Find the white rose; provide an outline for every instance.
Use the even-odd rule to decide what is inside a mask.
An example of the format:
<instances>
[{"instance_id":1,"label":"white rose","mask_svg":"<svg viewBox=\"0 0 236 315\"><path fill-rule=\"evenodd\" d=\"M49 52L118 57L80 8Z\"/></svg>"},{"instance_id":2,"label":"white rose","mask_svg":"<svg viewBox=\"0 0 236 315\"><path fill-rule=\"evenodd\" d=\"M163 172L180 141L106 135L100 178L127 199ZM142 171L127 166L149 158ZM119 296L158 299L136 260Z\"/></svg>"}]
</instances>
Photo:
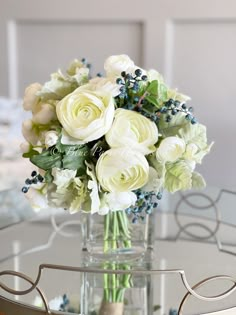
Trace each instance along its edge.
<instances>
[{"instance_id":1,"label":"white rose","mask_svg":"<svg viewBox=\"0 0 236 315\"><path fill-rule=\"evenodd\" d=\"M108 132L105 137L107 142L111 148L126 147L139 152L145 155L155 151L155 146L154 146L158 139L158 130L156 124L149 119L138 113L137 112L123 109L117 109L115 112L115 118L111 128Z\"/></svg>"},{"instance_id":2,"label":"white rose","mask_svg":"<svg viewBox=\"0 0 236 315\"><path fill-rule=\"evenodd\" d=\"M28 153L30 149L30 143L26 142L24 142L20 144L20 149L22 153Z\"/></svg>"},{"instance_id":3,"label":"white rose","mask_svg":"<svg viewBox=\"0 0 236 315\"><path fill-rule=\"evenodd\" d=\"M55 108L53 105L45 103L39 103L37 106L38 108L34 114L33 115L32 120L37 124L47 124L52 121L57 119Z\"/></svg>"},{"instance_id":4,"label":"white rose","mask_svg":"<svg viewBox=\"0 0 236 315\"><path fill-rule=\"evenodd\" d=\"M173 137L168 137L162 140L158 148L157 147L156 156L157 160L159 160L165 162L174 162L180 158L181 158L184 152L185 152L185 148L186 146L184 140L181 139L177 137L171 136Z\"/></svg>"},{"instance_id":5,"label":"white rose","mask_svg":"<svg viewBox=\"0 0 236 315\"><path fill-rule=\"evenodd\" d=\"M45 133L45 144L46 148L48 148L56 144L58 140L58 132L54 131L49 131Z\"/></svg>"},{"instance_id":6,"label":"white rose","mask_svg":"<svg viewBox=\"0 0 236 315\"><path fill-rule=\"evenodd\" d=\"M40 99L40 97L36 95L38 91L40 91L42 87L39 83L34 83L30 85L25 89L25 93L23 99L23 106L26 111L30 111L31 109L32 113L35 109Z\"/></svg>"},{"instance_id":7,"label":"white rose","mask_svg":"<svg viewBox=\"0 0 236 315\"><path fill-rule=\"evenodd\" d=\"M30 119L26 120L25 120L22 125L22 133L24 137L30 144L35 145L37 144L39 139L37 133L35 131L33 121Z\"/></svg>"},{"instance_id":8,"label":"white rose","mask_svg":"<svg viewBox=\"0 0 236 315\"><path fill-rule=\"evenodd\" d=\"M146 184L148 180L149 169L149 165L144 155L136 151L130 150L127 148L118 148L114 149L111 149L103 153L100 157L97 163L96 168L96 172L98 180L100 184L105 191L112 192L126 192L134 190L140 188Z\"/></svg>"},{"instance_id":9,"label":"white rose","mask_svg":"<svg viewBox=\"0 0 236 315\"><path fill-rule=\"evenodd\" d=\"M122 54L124 55L117 55L111 56L107 58L104 64L104 67L106 74L107 77L118 77L120 76L122 71L124 71L128 73L133 73L136 67L134 63L129 57L129 56Z\"/></svg>"},{"instance_id":10,"label":"white rose","mask_svg":"<svg viewBox=\"0 0 236 315\"><path fill-rule=\"evenodd\" d=\"M115 102L112 94L103 90L99 91L94 91L86 90L82 87L69 94L58 103L56 109L58 118L64 129L62 140L63 145L71 143L78 144L83 144L100 138L110 129L114 115L114 104Z\"/></svg>"}]
</instances>

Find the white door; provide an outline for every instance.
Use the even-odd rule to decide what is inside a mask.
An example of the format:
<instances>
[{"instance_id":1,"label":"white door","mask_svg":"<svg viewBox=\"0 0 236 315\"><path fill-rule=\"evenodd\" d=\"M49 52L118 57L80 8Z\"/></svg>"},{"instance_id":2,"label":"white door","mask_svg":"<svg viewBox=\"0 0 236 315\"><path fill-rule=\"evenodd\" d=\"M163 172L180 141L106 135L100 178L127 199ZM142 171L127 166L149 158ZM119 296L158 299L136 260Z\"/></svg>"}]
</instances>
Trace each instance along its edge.
<instances>
[{"instance_id":1,"label":"white door","mask_svg":"<svg viewBox=\"0 0 236 315\"><path fill-rule=\"evenodd\" d=\"M182 92L191 96L196 115L200 121L208 126L209 141L216 141L212 151L205 160L201 170L210 185L232 188L236 188L236 169L235 165L236 151L235 139L236 135L236 91L235 84L236 62L236 2L232 0L165 0L129 1L121 0L117 1L101 0L97 1L61 0L40 1L22 0L0 0L0 94L13 98L22 97L25 86L31 82L47 80L50 73L59 67L63 68L71 59L86 57L94 66L94 73L101 71L104 59L111 54L128 53L140 66L156 68L165 75L167 81L174 87L178 87Z\"/></svg>"}]
</instances>

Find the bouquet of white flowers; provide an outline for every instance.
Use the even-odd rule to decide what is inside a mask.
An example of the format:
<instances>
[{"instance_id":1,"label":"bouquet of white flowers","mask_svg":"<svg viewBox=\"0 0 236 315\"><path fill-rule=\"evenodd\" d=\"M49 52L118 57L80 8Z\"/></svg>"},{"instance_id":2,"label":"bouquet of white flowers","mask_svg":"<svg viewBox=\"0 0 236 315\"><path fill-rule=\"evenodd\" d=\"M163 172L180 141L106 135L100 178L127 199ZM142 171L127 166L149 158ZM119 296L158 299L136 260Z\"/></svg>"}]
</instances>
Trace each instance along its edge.
<instances>
[{"instance_id":1,"label":"bouquet of white flowers","mask_svg":"<svg viewBox=\"0 0 236 315\"><path fill-rule=\"evenodd\" d=\"M71 212L83 211L107 216L105 234L111 229L116 237L123 235L129 237L129 230L126 223L127 214L131 216L133 221L142 220L156 207L164 189L170 192L203 187L205 183L203 177L195 171L195 167L209 151L211 146L207 144L206 127L198 122L194 116L192 107L186 107L186 101L190 99L176 90L170 89L156 70L147 71L139 67L126 55L109 56L104 65L105 76L90 77L90 66L85 59L73 61L65 74L59 71L51 75L51 80L42 85L35 83L26 88L23 104L24 109L32 112L32 118L23 122L22 132L27 142L22 144L23 157L28 158L38 169L27 178L22 189L35 209L50 206L67 209ZM109 250L105 241L104 250ZM125 247L131 246L127 241Z\"/></svg>"}]
</instances>

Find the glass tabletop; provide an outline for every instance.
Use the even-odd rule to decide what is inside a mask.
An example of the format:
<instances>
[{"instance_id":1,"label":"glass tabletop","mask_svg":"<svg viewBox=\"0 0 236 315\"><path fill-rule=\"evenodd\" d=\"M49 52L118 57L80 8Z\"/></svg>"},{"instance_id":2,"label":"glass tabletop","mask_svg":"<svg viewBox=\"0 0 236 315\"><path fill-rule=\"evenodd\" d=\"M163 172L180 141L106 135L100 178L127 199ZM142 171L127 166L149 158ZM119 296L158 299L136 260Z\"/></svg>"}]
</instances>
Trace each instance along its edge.
<instances>
[{"instance_id":1,"label":"glass tabletop","mask_svg":"<svg viewBox=\"0 0 236 315\"><path fill-rule=\"evenodd\" d=\"M236 223L234 219L234 207L236 196L233 192L208 187L208 190L200 192L189 192L183 195L165 196L162 202L162 208L155 212L152 216L154 238L153 251L149 252L150 256L146 257L140 262L130 262L126 270L122 264L115 267L111 265L104 268L104 264L96 263L87 265L83 263L81 235L81 214L70 215L62 210L36 214L29 210L28 216L22 209L25 216L17 221L13 221L14 225L3 223L0 232L0 274L7 270L20 272L29 277L35 282L40 273L39 284L49 301L65 295L80 302L81 290L84 284L84 279L86 275L86 283L93 283L96 289L95 296L101 296L103 285L104 274L111 273L122 273L131 275L134 283L133 291L137 287L135 292L137 300L146 301L142 296L152 295L149 308L154 308L153 314L169 314L170 310L178 309L181 301L188 290L198 283L208 278L215 277L213 281L206 281L206 285L195 291L201 296L211 297L225 294L232 286L232 282L236 277L235 271L236 253ZM232 289L232 294L218 301L206 301L196 298L192 298L186 309L192 315L199 306L204 312L235 306L235 294ZM31 286L17 277L2 275L0 281L15 290L25 290ZM39 303L34 292L19 296L13 296L0 288L0 295L31 304ZM17 199L17 193L9 192L8 200ZM6 204L2 201L3 210ZM148 295L146 291L152 289ZM140 314L152 314L150 313L136 313Z\"/></svg>"}]
</instances>

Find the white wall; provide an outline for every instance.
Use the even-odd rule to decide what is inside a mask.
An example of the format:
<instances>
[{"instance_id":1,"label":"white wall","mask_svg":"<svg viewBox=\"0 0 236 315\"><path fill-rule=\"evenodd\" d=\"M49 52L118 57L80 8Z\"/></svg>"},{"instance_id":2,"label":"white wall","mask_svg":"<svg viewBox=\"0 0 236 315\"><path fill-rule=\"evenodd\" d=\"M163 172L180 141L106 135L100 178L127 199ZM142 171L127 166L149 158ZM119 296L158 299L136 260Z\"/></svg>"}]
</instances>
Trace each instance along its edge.
<instances>
[{"instance_id":1,"label":"white wall","mask_svg":"<svg viewBox=\"0 0 236 315\"><path fill-rule=\"evenodd\" d=\"M104 59L110 54L127 53L139 64L144 67L154 67L164 74L169 83L192 97L192 104L195 108L195 113L201 122L208 126L209 140L216 141L211 154L205 160L201 170L205 176L209 185L221 186L232 188L236 187L236 171L235 164L236 150L235 145L236 127L235 123L236 111L236 93L235 84L236 62L236 2L232 0L150 0L145 2L120 0L116 1L103 0L95 1L87 1L71 0L66 2L62 0L39 1L21 0L0 0L0 95L12 97L22 97L25 86L33 81L45 81L53 70L64 66L73 58L87 57L93 64L95 73L101 70Z\"/></svg>"}]
</instances>

